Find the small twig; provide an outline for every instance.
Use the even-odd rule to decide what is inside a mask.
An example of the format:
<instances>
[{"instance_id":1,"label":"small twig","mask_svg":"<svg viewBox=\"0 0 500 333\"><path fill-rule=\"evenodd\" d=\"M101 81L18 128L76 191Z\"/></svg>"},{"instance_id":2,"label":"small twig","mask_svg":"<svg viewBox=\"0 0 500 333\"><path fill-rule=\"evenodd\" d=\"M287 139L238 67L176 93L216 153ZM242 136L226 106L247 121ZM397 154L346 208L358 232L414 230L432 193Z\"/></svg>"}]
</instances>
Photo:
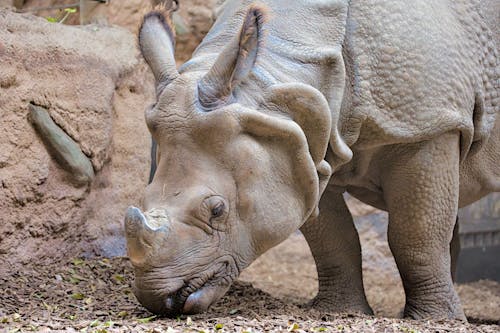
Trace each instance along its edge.
<instances>
[{"instance_id":1,"label":"small twig","mask_svg":"<svg viewBox=\"0 0 500 333\"><path fill-rule=\"evenodd\" d=\"M65 16L57 23L61 24L65 23L64 22L71 13L70 12L66 12Z\"/></svg>"},{"instance_id":2,"label":"small twig","mask_svg":"<svg viewBox=\"0 0 500 333\"><path fill-rule=\"evenodd\" d=\"M63 18L57 23L62 24L65 22L65 21L71 14L76 12L76 9L72 8L74 9L69 8L71 9L66 9L66 12Z\"/></svg>"}]
</instances>

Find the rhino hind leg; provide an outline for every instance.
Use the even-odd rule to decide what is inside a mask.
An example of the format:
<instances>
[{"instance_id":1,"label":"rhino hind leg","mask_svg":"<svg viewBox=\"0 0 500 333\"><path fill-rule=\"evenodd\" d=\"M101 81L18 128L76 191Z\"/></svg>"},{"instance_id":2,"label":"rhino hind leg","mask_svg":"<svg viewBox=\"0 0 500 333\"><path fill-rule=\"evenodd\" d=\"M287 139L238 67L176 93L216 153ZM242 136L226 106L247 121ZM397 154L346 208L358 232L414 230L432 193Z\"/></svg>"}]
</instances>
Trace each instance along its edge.
<instances>
[{"instance_id":1,"label":"rhino hind leg","mask_svg":"<svg viewBox=\"0 0 500 333\"><path fill-rule=\"evenodd\" d=\"M393 156L398 156L387 163L387 167L382 176L382 186L389 213L388 240L402 279L406 297L404 316L416 319L456 319L465 320L465 316L452 282L450 246L458 209L459 175L459 138L457 133L447 133L435 139L418 144L396 147Z\"/></svg>"},{"instance_id":2,"label":"rhino hind leg","mask_svg":"<svg viewBox=\"0 0 500 333\"><path fill-rule=\"evenodd\" d=\"M315 219L309 221L300 228L308 243L315 261L318 275L319 290L317 295L312 301L310 305L321 311L338 313L343 312L373 314L365 295L362 278L361 259L361 249L358 234L353 223L352 217L346 205L342 194L337 192L331 192L327 189L323 195L320 204L320 215Z\"/></svg>"}]
</instances>

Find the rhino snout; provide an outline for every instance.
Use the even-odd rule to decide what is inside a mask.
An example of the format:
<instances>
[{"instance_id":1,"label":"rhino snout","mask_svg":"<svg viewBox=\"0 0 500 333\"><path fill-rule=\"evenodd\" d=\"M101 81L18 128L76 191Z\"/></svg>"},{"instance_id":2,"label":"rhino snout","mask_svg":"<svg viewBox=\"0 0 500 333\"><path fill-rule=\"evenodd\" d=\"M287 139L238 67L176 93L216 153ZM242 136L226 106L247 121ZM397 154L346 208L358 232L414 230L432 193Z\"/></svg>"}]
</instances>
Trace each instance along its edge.
<instances>
[{"instance_id":1,"label":"rhino snout","mask_svg":"<svg viewBox=\"0 0 500 333\"><path fill-rule=\"evenodd\" d=\"M170 268L154 268L146 271L136 270L136 277L134 285L134 293L140 303L150 311L156 314L169 317L174 317L181 314L195 314L207 311L210 306L224 296L231 284L238 274L237 268L232 260L228 257L223 257L220 261L213 264L209 267L206 267L193 276L180 275L178 271L174 271Z\"/></svg>"},{"instance_id":2,"label":"rhino snout","mask_svg":"<svg viewBox=\"0 0 500 333\"><path fill-rule=\"evenodd\" d=\"M182 287L177 290L161 296L156 293L136 288L134 291L135 296L144 307L153 313L161 316L174 317L183 314L194 314L206 311L211 304L217 299L214 291L209 288L203 288L192 293L186 297L185 287Z\"/></svg>"},{"instance_id":3,"label":"rhino snout","mask_svg":"<svg viewBox=\"0 0 500 333\"><path fill-rule=\"evenodd\" d=\"M136 297L143 306L154 314L170 317L174 317L181 314L195 314L205 312L211 305L222 297L229 289L229 285L213 285L203 286L199 289L192 291L188 283L174 291L161 295L158 290L134 288L134 293Z\"/></svg>"},{"instance_id":4,"label":"rhino snout","mask_svg":"<svg viewBox=\"0 0 500 333\"><path fill-rule=\"evenodd\" d=\"M136 297L143 306L151 312L155 314L163 316L172 317L179 315L183 312L184 300L181 294L181 287L178 291L173 292L166 296L159 296L155 294L148 291L143 291L139 289L135 289L134 293Z\"/></svg>"}]
</instances>

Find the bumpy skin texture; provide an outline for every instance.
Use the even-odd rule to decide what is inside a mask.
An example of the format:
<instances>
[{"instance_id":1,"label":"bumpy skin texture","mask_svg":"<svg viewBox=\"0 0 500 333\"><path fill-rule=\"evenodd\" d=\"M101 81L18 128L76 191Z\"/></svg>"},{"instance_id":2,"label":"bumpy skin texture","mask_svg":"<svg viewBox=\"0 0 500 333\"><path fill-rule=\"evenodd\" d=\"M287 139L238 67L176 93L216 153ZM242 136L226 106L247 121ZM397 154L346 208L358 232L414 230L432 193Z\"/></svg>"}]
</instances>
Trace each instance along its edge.
<instances>
[{"instance_id":1,"label":"bumpy skin texture","mask_svg":"<svg viewBox=\"0 0 500 333\"><path fill-rule=\"evenodd\" d=\"M457 207L467 205L488 193L500 190L500 171L497 165L500 159L498 113L498 67L494 41L478 10L479 2L413 2L383 1L369 7L365 1L352 1L350 7L343 53L348 68L349 92L344 95L344 106L341 113L342 135L355 154L353 160L339 169L332 177L331 183L346 189L361 200L388 211L390 216L389 241L403 280L407 299L404 315L415 318L436 317L465 318L449 276L449 242L451 238ZM455 138L443 143L445 133L455 133ZM443 148L437 151L428 141L441 144Z\"/></svg>"},{"instance_id":2,"label":"bumpy skin texture","mask_svg":"<svg viewBox=\"0 0 500 333\"><path fill-rule=\"evenodd\" d=\"M498 66L494 39L479 11L480 2L470 1L329 1L266 1L257 5L248 0L226 1L218 10L218 19L190 61L175 71L171 35L159 14L149 14L141 30L139 44L158 82L158 103L145 113L149 128L158 144L158 170L145 196L145 214L132 208L125 217L130 256L136 269L136 296L152 311L168 314L202 312L223 294L234 277L264 251L285 239L292 232L300 228L310 245L319 273L319 292L312 304L324 310L372 313L363 291L359 238L341 194L346 190L364 202L389 212L389 242L399 268L406 293L405 315L414 318L465 318L452 283L450 271L450 246L458 208L500 188Z\"/></svg>"}]
</instances>

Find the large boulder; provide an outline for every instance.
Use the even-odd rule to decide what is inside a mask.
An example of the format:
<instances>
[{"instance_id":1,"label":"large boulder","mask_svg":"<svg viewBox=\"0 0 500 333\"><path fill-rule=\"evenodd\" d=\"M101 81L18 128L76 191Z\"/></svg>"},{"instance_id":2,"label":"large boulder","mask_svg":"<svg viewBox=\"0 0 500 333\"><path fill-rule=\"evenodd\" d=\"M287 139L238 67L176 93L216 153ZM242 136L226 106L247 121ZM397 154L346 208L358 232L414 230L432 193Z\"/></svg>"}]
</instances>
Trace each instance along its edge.
<instances>
[{"instance_id":1,"label":"large boulder","mask_svg":"<svg viewBox=\"0 0 500 333\"><path fill-rule=\"evenodd\" d=\"M124 253L122 230L122 216L128 204L138 204L147 181L150 159L150 137L144 121L144 108L155 99L152 75L139 56L134 35L122 28L94 26L69 26L51 23L42 18L26 14L17 14L7 10L0 11L0 262L18 263L35 259L68 257L83 253L111 255ZM78 169L69 167L63 153L66 148L66 155L73 152L93 171L87 181L78 181ZM46 122L52 122L52 132L44 132L31 112L30 103L38 106ZM51 140L62 140L57 147Z\"/></svg>"}]
</instances>

